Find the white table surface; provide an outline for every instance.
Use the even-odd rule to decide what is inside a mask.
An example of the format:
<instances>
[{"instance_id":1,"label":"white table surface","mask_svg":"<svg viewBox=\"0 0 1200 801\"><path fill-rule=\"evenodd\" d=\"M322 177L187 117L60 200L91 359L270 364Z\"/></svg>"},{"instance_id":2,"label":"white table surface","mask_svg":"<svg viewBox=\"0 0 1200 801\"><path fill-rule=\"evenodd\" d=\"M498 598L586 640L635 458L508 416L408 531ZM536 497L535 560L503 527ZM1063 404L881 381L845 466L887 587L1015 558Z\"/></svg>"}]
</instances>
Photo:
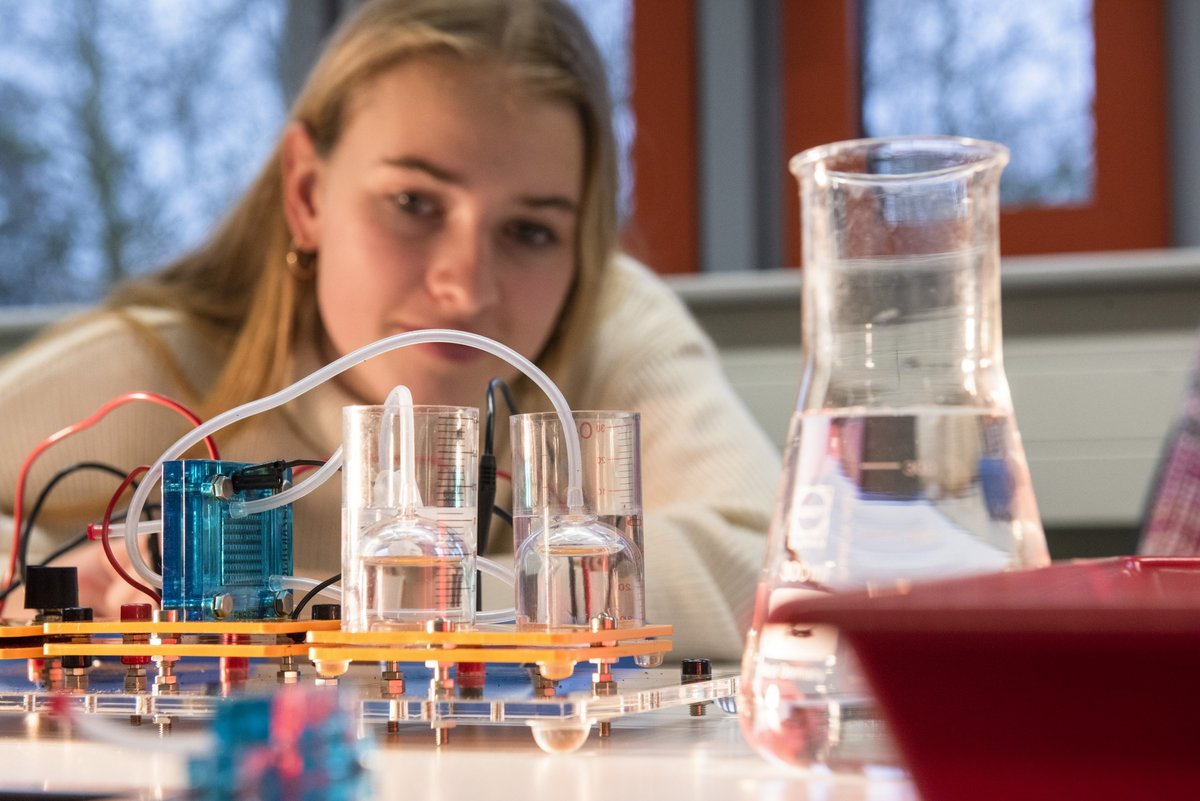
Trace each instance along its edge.
<instances>
[{"instance_id":1,"label":"white table surface","mask_svg":"<svg viewBox=\"0 0 1200 801\"><path fill-rule=\"evenodd\" d=\"M916 801L916 792L901 778L821 774L776 766L759 757L743 740L736 717L711 706L704 717L689 717L686 708L678 707L618 719L608 740L599 738L595 729L578 752L548 755L536 746L529 731L521 726L460 726L451 730L448 743L436 748L430 729L408 725L392 736L375 727L368 759L373 798L394 798L549 801L636 798L659 799L778 799L824 801ZM0 791L119 792L141 799L166 798L187 787L186 755L87 740L63 734L56 725L17 715L0 715ZM152 734L153 726L142 726L137 733Z\"/></svg>"}]
</instances>

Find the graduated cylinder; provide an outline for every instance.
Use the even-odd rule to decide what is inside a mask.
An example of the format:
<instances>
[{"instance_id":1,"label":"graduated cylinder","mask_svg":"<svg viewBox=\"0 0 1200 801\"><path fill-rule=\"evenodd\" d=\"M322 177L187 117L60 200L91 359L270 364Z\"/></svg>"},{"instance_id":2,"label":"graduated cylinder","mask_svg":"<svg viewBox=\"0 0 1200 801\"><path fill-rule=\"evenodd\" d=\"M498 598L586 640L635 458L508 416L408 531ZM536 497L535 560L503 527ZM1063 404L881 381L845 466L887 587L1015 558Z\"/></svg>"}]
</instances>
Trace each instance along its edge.
<instances>
[{"instance_id":1,"label":"graduated cylinder","mask_svg":"<svg viewBox=\"0 0 1200 801\"><path fill-rule=\"evenodd\" d=\"M644 621L644 580L640 454L640 415L632 412L602 411L576 411L572 414L581 449L584 505L582 512L567 508L568 471L566 443L559 417L553 413L520 414L510 419L513 454L513 511L517 623L523 626L573 628L641 626Z\"/></svg>"},{"instance_id":2,"label":"graduated cylinder","mask_svg":"<svg viewBox=\"0 0 1200 801\"><path fill-rule=\"evenodd\" d=\"M354 406L343 409L343 628L353 631L421 629L437 618L469 625L475 616L478 429L478 409L464 407L388 405Z\"/></svg>"}]
</instances>

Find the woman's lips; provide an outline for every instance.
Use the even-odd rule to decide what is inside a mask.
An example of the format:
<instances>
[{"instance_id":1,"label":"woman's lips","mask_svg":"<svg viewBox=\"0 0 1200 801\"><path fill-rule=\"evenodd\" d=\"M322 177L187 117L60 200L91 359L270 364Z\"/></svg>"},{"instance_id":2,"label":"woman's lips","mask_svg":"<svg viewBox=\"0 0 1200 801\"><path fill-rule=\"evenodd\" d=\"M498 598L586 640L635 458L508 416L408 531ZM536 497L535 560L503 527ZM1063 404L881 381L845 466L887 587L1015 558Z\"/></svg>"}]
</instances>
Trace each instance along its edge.
<instances>
[{"instance_id":1,"label":"woman's lips","mask_svg":"<svg viewBox=\"0 0 1200 801\"><path fill-rule=\"evenodd\" d=\"M486 351L467 345L438 342L428 342L413 346L426 355L439 360L455 364L464 364L482 359L488 355ZM445 325L396 325L393 329L393 333L409 333L434 329L449 330L471 334L475 333L455 326Z\"/></svg>"},{"instance_id":2,"label":"woman's lips","mask_svg":"<svg viewBox=\"0 0 1200 801\"><path fill-rule=\"evenodd\" d=\"M436 358L455 363L465 363L474 361L485 356L485 352L476 348L465 345L445 343L426 343L419 346L422 350Z\"/></svg>"}]
</instances>

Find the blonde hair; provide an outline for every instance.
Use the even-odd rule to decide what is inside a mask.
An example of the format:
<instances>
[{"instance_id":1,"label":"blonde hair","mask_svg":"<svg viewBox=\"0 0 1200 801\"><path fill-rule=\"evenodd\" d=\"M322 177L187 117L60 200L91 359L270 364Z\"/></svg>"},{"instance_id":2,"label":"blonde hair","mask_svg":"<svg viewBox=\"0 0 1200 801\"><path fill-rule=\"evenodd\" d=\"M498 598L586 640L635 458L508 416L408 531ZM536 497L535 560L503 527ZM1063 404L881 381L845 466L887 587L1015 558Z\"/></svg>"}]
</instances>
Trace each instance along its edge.
<instances>
[{"instance_id":1,"label":"blonde hair","mask_svg":"<svg viewBox=\"0 0 1200 801\"><path fill-rule=\"evenodd\" d=\"M407 60L435 54L503 64L511 70L523 92L568 103L578 111L584 139L584 185L581 199L575 280L547 345L536 361L553 378L565 367L565 356L590 324L600 281L615 248L617 177L610 107L603 63L581 20L560 0L374 0L363 5L338 31L311 72L292 109L292 118L306 126L320 155L327 155L338 143L358 92L381 74ZM265 167L208 243L159 272L119 287L107 300L113 308L146 305L178 309L205 335L228 339L229 356L219 378L204 396L202 408L209 415L273 392L288 382L289 357L300 329L319 324L313 281L297 281L284 266L291 237L283 210L281 146L277 145Z\"/></svg>"}]
</instances>

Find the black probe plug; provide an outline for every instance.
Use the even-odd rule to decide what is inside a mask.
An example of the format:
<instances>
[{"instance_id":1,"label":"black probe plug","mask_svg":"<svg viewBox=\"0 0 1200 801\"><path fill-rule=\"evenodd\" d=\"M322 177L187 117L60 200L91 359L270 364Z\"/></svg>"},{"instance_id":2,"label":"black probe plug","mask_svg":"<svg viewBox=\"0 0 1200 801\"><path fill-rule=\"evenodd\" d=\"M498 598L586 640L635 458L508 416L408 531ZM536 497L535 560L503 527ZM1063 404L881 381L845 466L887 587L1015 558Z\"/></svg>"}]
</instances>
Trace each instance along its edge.
<instances>
[{"instance_id":1,"label":"black probe plug","mask_svg":"<svg viewBox=\"0 0 1200 801\"><path fill-rule=\"evenodd\" d=\"M477 532L476 553L483 554L487 546L497 487L497 468L495 455L488 449L480 456L479 463ZM483 606L481 572L477 570L476 577L476 610L482 612Z\"/></svg>"},{"instance_id":2,"label":"black probe plug","mask_svg":"<svg viewBox=\"0 0 1200 801\"><path fill-rule=\"evenodd\" d=\"M497 466L495 454L486 452L480 455L479 464L477 535L477 552L482 553L486 550L497 489Z\"/></svg>"},{"instance_id":3,"label":"black probe plug","mask_svg":"<svg viewBox=\"0 0 1200 801\"><path fill-rule=\"evenodd\" d=\"M285 474L288 464L283 459L255 465L236 470L230 477L234 493L252 490L270 490L278 493L285 487Z\"/></svg>"}]
</instances>

